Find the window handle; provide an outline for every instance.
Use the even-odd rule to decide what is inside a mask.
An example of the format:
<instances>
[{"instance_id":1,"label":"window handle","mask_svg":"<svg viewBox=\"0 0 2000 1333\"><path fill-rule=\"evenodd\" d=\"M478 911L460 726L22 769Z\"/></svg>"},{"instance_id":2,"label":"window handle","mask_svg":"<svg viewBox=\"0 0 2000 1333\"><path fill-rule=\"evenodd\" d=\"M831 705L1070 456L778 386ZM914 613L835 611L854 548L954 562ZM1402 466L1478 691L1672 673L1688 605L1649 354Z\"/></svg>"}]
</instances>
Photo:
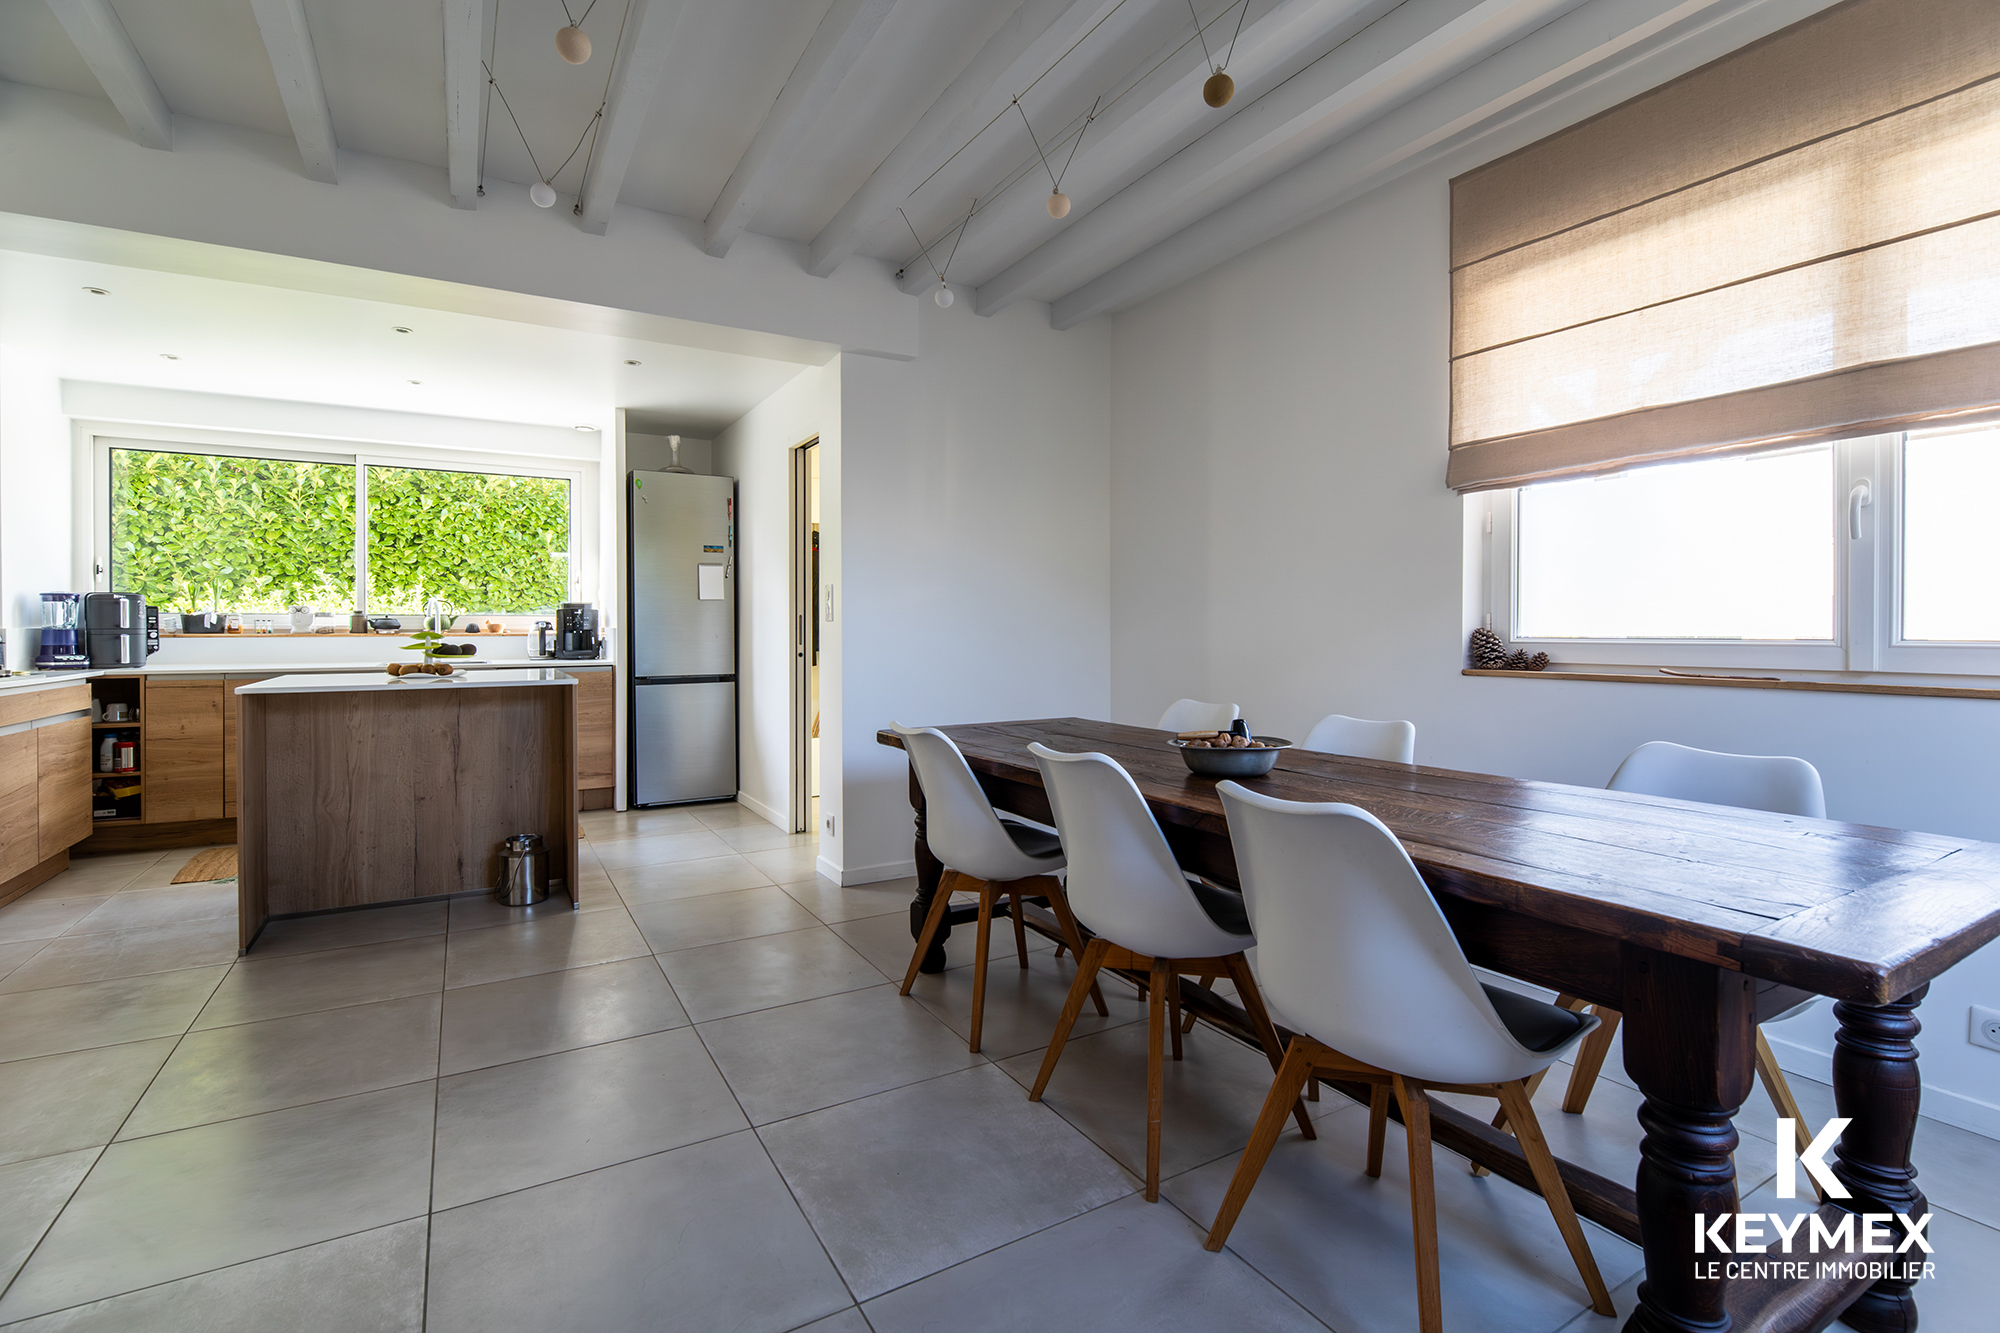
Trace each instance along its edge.
<instances>
[{"instance_id":1,"label":"window handle","mask_svg":"<svg viewBox=\"0 0 2000 1333\"><path fill-rule=\"evenodd\" d=\"M1861 539L1861 509L1872 504L1872 491L1868 481L1864 480L1856 483L1850 492L1848 504L1848 525L1850 540L1857 540Z\"/></svg>"}]
</instances>

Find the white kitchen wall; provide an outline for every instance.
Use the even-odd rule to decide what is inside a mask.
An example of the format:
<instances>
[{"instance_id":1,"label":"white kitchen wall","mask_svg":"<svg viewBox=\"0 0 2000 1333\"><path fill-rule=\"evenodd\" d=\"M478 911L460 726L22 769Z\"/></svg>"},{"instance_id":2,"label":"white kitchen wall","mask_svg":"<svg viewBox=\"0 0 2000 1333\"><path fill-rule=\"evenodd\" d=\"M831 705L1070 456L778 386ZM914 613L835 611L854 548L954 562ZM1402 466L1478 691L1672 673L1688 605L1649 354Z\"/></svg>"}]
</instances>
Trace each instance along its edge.
<instances>
[{"instance_id":1,"label":"white kitchen wall","mask_svg":"<svg viewBox=\"0 0 2000 1333\"><path fill-rule=\"evenodd\" d=\"M71 513L73 479L69 423L62 413L60 382L28 349L0 347L0 625L6 628L6 668L29 669L39 645L40 592L79 589L74 580Z\"/></svg>"},{"instance_id":2,"label":"white kitchen wall","mask_svg":"<svg viewBox=\"0 0 2000 1333\"><path fill-rule=\"evenodd\" d=\"M1659 737L1705 748L1804 755L1822 770L1833 818L2000 840L2000 702L1463 677L1467 509L1444 485L1448 397L1448 195L1443 170L1416 173L1117 317L1112 338L1112 716L1147 726L1179 695L1239 703L1256 728L1295 737L1328 711L1416 722L1419 763L1596 786L1636 744ZM2000 1005L2000 946L1990 947L1939 979L1921 1010L1926 1113L2000 1135L2000 1055L1966 1042L1968 1004ZM1827 1005L1773 1032L1786 1067L1826 1079L1834 1020Z\"/></svg>"}]
</instances>

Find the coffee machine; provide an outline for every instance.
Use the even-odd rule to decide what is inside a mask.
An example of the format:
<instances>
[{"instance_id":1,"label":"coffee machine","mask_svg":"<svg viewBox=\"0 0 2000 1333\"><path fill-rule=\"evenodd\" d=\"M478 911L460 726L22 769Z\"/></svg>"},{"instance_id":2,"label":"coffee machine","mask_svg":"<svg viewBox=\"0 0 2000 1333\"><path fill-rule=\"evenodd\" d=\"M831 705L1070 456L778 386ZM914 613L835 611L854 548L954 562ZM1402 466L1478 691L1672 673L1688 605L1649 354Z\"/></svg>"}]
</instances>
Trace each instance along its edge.
<instances>
[{"instance_id":1,"label":"coffee machine","mask_svg":"<svg viewBox=\"0 0 2000 1333\"><path fill-rule=\"evenodd\" d=\"M92 592L83 598L83 627L89 664L93 667L142 667L149 653L157 650L156 630L149 633L148 609L143 599L134 593Z\"/></svg>"},{"instance_id":2,"label":"coffee machine","mask_svg":"<svg viewBox=\"0 0 2000 1333\"><path fill-rule=\"evenodd\" d=\"M557 607L552 658L568 660L583 660L599 658L602 650L598 613L593 604L566 602Z\"/></svg>"}]
</instances>

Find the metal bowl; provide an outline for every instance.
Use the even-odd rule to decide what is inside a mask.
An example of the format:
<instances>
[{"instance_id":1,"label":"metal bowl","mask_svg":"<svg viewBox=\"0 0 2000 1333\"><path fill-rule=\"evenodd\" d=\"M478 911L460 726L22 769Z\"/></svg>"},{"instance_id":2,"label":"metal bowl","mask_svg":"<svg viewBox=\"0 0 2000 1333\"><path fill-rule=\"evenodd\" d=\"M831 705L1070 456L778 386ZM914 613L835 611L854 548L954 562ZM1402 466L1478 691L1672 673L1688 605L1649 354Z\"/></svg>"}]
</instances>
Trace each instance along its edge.
<instances>
[{"instance_id":1,"label":"metal bowl","mask_svg":"<svg viewBox=\"0 0 2000 1333\"><path fill-rule=\"evenodd\" d=\"M1255 736L1264 748L1241 748L1221 749L1189 746L1179 739L1170 740L1168 744L1177 749L1190 770L1203 776L1236 778L1269 774L1282 750L1292 747L1293 742L1287 739L1267 736Z\"/></svg>"}]
</instances>

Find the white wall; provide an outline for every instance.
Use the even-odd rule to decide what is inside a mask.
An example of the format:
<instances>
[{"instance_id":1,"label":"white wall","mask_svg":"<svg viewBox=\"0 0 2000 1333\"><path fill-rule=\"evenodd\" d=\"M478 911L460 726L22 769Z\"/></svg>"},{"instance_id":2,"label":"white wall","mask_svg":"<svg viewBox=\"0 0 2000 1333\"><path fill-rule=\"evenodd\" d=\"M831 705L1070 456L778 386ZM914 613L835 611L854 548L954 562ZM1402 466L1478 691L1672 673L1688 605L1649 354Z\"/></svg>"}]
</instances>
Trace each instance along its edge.
<instances>
[{"instance_id":1,"label":"white wall","mask_svg":"<svg viewBox=\"0 0 2000 1333\"><path fill-rule=\"evenodd\" d=\"M1419 172L1117 317L1112 338L1112 716L1147 726L1178 695L1237 702L1258 729L1296 737L1327 711L1416 721L1420 763L1596 786L1637 743L1657 737L1708 748L1803 755L1821 768L1834 818L2000 841L2000 703L1976 701L1463 677L1466 510L1444 484L1448 396L1448 197L1444 170ZM1922 1011L1926 1113L2000 1135L2000 1056L1965 1041L1967 1004L2000 1005L2000 945L1967 960L1936 983ZM1773 1033L1787 1066L1826 1079L1833 1021L1827 1005Z\"/></svg>"},{"instance_id":2,"label":"white wall","mask_svg":"<svg viewBox=\"0 0 2000 1333\"><path fill-rule=\"evenodd\" d=\"M72 469L69 423L62 413L60 380L25 349L0 347L0 625L6 629L6 668L28 669L39 646L40 592L83 589L74 579L71 521Z\"/></svg>"},{"instance_id":3,"label":"white wall","mask_svg":"<svg viewBox=\"0 0 2000 1333\"><path fill-rule=\"evenodd\" d=\"M626 467L633 471L663 471L674 461L674 455L668 437L628 431L626 437L627 444ZM679 457L680 464L696 474L715 475L717 471L713 464L713 441L682 436Z\"/></svg>"}]
</instances>

